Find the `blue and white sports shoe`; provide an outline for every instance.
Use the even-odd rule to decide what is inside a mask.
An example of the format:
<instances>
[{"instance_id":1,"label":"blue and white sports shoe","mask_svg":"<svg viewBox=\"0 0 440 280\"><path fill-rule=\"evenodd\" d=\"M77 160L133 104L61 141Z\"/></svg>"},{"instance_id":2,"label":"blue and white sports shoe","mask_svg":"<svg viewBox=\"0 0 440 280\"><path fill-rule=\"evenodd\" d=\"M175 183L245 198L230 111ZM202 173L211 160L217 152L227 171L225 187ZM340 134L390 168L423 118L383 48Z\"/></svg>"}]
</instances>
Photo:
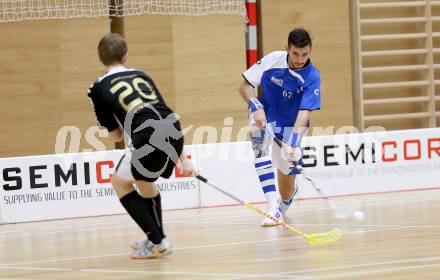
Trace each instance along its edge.
<instances>
[{"instance_id":1,"label":"blue and white sports shoe","mask_svg":"<svg viewBox=\"0 0 440 280\"><path fill-rule=\"evenodd\" d=\"M161 243L157 244L153 244L153 243L147 239L142 241L135 241L130 245L134 250L131 255L131 258L136 259L146 259L159 257L167 255L172 252L172 245L170 239L166 237L162 239Z\"/></svg>"},{"instance_id":2,"label":"blue and white sports shoe","mask_svg":"<svg viewBox=\"0 0 440 280\"><path fill-rule=\"evenodd\" d=\"M166 237L162 239L161 243L156 245L152 243L151 249L153 253L155 253L158 257L167 255L171 253L172 251L172 245L171 240L167 237Z\"/></svg>"},{"instance_id":3,"label":"blue and white sports shoe","mask_svg":"<svg viewBox=\"0 0 440 280\"><path fill-rule=\"evenodd\" d=\"M150 241L147 239L143 240L134 241L130 244L130 248L133 250L138 250L142 248L147 246Z\"/></svg>"},{"instance_id":4,"label":"blue and white sports shoe","mask_svg":"<svg viewBox=\"0 0 440 280\"><path fill-rule=\"evenodd\" d=\"M147 241L142 244L145 246L140 247L140 248L133 251L130 256L131 256L132 259L147 259L154 258L158 257L157 254L152 251L152 243L148 240L144 240ZM132 243L136 243L139 245L144 241L136 241Z\"/></svg>"},{"instance_id":5,"label":"blue and white sports shoe","mask_svg":"<svg viewBox=\"0 0 440 280\"><path fill-rule=\"evenodd\" d=\"M289 200L285 201L280 197L279 200L279 206L283 215L283 218L286 214L286 213L295 200L296 200L299 188L297 184L295 184L295 188L294 192L292 196Z\"/></svg>"},{"instance_id":6,"label":"blue and white sports shoe","mask_svg":"<svg viewBox=\"0 0 440 280\"><path fill-rule=\"evenodd\" d=\"M280 207L276 206L268 206L266 210L267 213L272 217L276 218L278 221L279 222L275 222L274 220L267 217L266 217L262 220L261 225L263 227L270 227L277 226L283 222L283 216Z\"/></svg>"}]
</instances>

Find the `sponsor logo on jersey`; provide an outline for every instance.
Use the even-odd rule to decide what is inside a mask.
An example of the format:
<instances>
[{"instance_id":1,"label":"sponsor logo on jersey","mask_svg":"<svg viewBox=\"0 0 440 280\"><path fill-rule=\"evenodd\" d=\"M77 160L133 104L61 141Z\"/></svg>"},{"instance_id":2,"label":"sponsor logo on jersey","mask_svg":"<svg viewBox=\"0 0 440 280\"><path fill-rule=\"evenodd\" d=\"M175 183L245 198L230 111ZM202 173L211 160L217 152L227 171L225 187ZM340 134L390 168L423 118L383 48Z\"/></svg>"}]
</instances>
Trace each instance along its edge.
<instances>
[{"instance_id":1,"label":"sponsor logo on jersey","mask_svg":"<svg viewBox=\"0 0 440 280\"><path fill-rule=\"evenodd\" d=\"M275 84L281 87L283 86L283 82L285 82L281 79L275 78L273 75L270 80Z\"/></svg>"},{"instance_id":2,"label":"sponsor logo on jersey","mask_svg":"<svg viewBox=\"0 0 440 280\"><path fill-rule=\"evenodd\" d=\"M315 89L314 92L315 95L319 96L320 92L320 89Z\"/></svg>"}]
</instances>

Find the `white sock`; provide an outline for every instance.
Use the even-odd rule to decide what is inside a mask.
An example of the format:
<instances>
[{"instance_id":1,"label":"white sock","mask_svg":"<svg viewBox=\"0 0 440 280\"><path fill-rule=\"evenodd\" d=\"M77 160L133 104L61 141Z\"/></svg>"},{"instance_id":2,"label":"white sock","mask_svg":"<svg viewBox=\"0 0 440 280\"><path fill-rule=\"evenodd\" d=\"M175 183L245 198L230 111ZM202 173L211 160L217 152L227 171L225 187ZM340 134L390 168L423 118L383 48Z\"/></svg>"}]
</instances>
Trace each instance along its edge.
<instances>
[{"instance_id":1,"label":"white sock","mask_svg":"<svg viewBox=\"0 0 440 280\"><path fill-rule=\"evenodd\" d=\"M259 177L259 180L261 184L262 189L267 201L268 205L272 207L278 207L278 195L276 190L275 181L275 175L273 169L272 162L270 157L255 158L255 168Z\"/></svg>"}]
</instances>

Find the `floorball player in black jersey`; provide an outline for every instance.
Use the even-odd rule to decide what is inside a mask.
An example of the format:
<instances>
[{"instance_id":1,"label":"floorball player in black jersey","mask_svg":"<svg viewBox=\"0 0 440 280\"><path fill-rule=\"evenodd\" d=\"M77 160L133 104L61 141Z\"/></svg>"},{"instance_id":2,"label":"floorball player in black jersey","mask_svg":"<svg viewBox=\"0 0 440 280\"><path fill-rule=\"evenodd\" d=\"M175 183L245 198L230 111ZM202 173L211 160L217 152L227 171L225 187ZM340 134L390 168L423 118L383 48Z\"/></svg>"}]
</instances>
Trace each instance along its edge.
<instances>
[{"instance_id":1,"label":"floorball player in black jersey","mask_svg":"<svg viewBox=\"0 0 440 280\"><path fill-rule=\"evenodd\" d=\"M127 68L126 64L128 51L126 41L119 34L108 34L101 39L98 46L98 52L100 60L107 69L106 74L101 77L90 87L88 95L93 104L96 116L100 125L106 128L112 141L118 142L124 139L126 146L125 154L120 160L112 177L112 184L124 208L148 237L142 241L134 241L131 245L133 250L131 257L137 259L151 258L171 253L171 243L168 237L164 234L162 220L161 197L158 189L154 182L160 177L166 178L170 177L176 164L180 161L180 166L184 175L195 175L195 169L183 152L184 141L178 118L166 104L153 81L148 75L139 70ZM137 185L138 191L132 186Z\"/></svg>"}]
</instances>

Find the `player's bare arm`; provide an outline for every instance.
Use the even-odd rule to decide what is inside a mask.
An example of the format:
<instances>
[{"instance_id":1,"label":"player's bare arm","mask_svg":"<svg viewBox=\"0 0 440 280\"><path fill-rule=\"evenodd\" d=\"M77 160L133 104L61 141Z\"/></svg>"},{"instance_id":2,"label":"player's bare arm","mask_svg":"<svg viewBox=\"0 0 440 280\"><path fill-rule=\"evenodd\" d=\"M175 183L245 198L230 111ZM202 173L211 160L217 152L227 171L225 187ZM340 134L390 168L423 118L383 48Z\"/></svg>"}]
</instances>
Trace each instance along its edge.
<instances>
[{"instance_id":1,"label":"player's bare arm","mask_svg":"<svg viewBox=\"0 0 440 280\"><path fill-rule=\"evenodd\" d=\"M293 130L293 136L296 140L291 140L292 146L284 146L283 153L284 153L283 157L290 161L296 162L302 157L301 150L299 146L300 140L304 135L306 133L310 115L310 110L299 110L297 118Z\"/></svg>"},{"instance_id":2,"label":"player's bare arm","mask_svg":"<svg viewBox=\"0 0 440 280\"><path fill-rule=\"evenodd\" d=\"M305 133L307 129L309 121L310 113L310 111L308 110L299 110L297 118L295 124L294 129L293 129L295 133L297 133L301 136L303 136Z\"/></svg>"},{"instance_id":3,"label":"player's bare arm","mask_svg":"<svg viewBox=\"0 0 440 280\"><path fill-rule=\"evenodd\" d=\"M255 97L254 90L253 86L248 83L247 81L243 80L241 84L240 83L239 92L240 94L247 104L251 98Z\"/></svg>"},{"instance_id":4,"label":"player's bare arm","mask_svg":"<svg viewBox=\"0 0 440 280\"><path fill-rule=\"evenodd\" d=\"M185 152L184 150L179 157L180 161L180 165L179 167L181 171L184 176L196 176L197 174L197 173L191 161L187 156Z\"/></svg>"},{"instance_id":5,"label":"player's bare arm","mask_svg":"<svg viewBox=\"0 0 440 280\"><path fill-rule=\"evenodd\" d=\"M124 138L123 131L120 126L118 128L112 131L109 131L108 137L111 141L115 142L119 142L123 140Z\"/></svg>"}]
</instances>

